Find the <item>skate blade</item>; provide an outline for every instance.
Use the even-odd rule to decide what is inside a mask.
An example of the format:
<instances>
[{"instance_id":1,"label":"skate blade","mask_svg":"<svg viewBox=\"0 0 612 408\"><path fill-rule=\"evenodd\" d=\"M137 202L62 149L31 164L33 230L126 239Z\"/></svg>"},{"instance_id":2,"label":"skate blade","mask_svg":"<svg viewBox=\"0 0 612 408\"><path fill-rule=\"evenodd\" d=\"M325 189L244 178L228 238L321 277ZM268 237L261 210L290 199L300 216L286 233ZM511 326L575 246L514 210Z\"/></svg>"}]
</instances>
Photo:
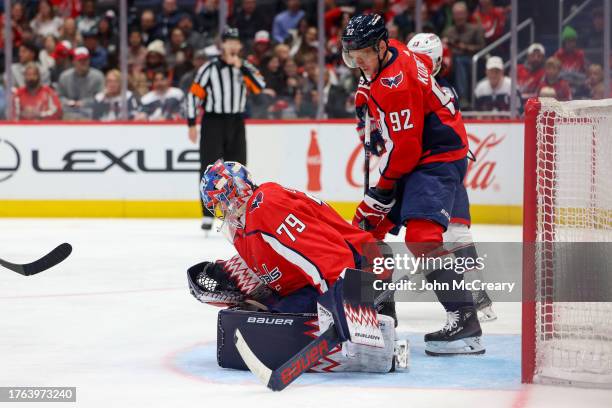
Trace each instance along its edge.
<instances>
[{"instance_id":1,"label":"skate blade","mask_svg":"<svg viewBox=\"0 0 612 408\"><path fill-rule=\"evenodd\" d=\"M425 353L430 356L442 356L465 355L480 355L484 354L486 350L480 343L481 337L471 337L449 342L437 341L426 342Z\"/></svg>"},{"instance_id":2,"label":"skate blade","mask_svg":"<svg viewBox=\"0 0 612 408\"><path fill-rule=\"evenodd\" d=\"M493 310L491 306L487 306L477 311L478 317L479 322L489 322L497 320L497 315Z\"/></svg>"}]
</instances>

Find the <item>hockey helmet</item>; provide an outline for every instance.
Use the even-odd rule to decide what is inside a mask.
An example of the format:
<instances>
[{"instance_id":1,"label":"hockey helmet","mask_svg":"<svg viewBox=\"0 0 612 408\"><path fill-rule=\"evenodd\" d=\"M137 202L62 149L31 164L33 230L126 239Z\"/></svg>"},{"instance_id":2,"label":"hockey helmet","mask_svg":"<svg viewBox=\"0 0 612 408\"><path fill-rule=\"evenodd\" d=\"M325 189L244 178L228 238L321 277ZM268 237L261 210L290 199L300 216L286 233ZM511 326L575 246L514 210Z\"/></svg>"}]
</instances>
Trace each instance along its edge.
<instances>
[{"instance_id":1,"label":"hockey helmet","mask_svg":"<svg viewBox=\"0 0 612 408\"><path fill-rule=\"evenodd\" d=\"M443 47L441 40L436 34L430 33L418 33L407 44L409 50L416 53L427 55L432 60L433 66L432 76L435 76L440 70L442 65Z\"/></svg>"},{"instance_id":2,"label":"hockey helmet","mask_svg":"<svg viewBox=\"0 0 612 408\"><path fill-rule=\"evenodd\" d=\"M200 184L200 193L205 207L216 217L224 221L224 224L228 223L235 228L244 228L243 217L247 202L252 195L256 187L252 180L250 173L241 163L219 159L213 164L208 166L202 177Z\"/></svg>"},{"instance_id":3,"label":"hockey helmet","mask_svg":"<svg viewBox=\"0 0 612 408\"><path fill-rule=\"evenodd\" d=\"M351 68L357 68L357 64L349 54L350 51L363 49L371 47L378 53L379 48L379 44L382 39L385 43L388 39L388 31L385 25L384 19L378 14L365 14L352 17L343 32L341 40L342 44L342 53L345 64Z\"/></svg>"}]
</instances>

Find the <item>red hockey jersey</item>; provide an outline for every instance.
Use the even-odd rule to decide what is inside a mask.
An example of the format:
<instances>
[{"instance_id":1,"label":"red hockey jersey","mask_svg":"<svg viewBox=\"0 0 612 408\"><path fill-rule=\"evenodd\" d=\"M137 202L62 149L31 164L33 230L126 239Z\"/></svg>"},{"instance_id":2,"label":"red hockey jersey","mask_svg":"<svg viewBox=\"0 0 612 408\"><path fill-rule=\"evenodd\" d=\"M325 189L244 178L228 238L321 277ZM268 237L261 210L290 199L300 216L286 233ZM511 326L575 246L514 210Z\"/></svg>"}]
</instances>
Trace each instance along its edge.
<instances>
[{"instance_id":1,"label":"red hockey jersey","mask_svg":"<svg viewBox=\"0 0 612 408\"><path fill-rule=\"evenodd\" d=\"M334 283L345 267L360 267L360 257L363 250L363 244L376 242L371 234L352 226L324 202L315 197L287 188L275 183L267 183L260 185L247 203L245 218L245 228L237 231L234 243L235 248L246 263L268 286L284 296L306 286L313 286L323 293Z\"/></svg>"},{"instance_id":2,"label":"red hockey jersey","mask_svg":"<svg viewBox=\"0 0 612 408\"><path fill-rule=\"evenodd\" d=\"M398 179L414 170L415 166L435 162L450 162L466 157L468 150L467 135L460 111L455 107L453 95L444 92L431 75L431 64L428 57L412 53L402 44L396 41L389 41L389 47L392 57L378 75L370 83L368 106L370 112L379 123L385 143L385 151L380 160L379 169L381 176L377 185L380 189L390 189Z\"/></svg>"}]
</instances>

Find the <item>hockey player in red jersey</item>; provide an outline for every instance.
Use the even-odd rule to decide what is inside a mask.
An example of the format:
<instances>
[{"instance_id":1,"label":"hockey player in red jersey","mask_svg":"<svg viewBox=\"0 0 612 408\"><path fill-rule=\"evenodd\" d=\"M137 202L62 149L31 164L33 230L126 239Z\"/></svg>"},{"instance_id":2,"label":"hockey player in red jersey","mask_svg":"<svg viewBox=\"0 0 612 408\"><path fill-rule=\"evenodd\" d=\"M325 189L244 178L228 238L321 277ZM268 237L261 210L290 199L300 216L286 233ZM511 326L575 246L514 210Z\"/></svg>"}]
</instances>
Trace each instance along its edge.
<instances>
[{"instance_id":1,"label":"hockey player in red jersey","mask_svg":"<svg viewBox=\"0 0 612 408\"><path fill-rule=\"evenodd\" d=\"M349 22L342 35L343 57L348 67L361 69L367 91L366 105L368 113L375 121L381 135L378 150L381 154L379 165L380 178L376 186L370 187L357 209L353 222L380 239L395 225L406 226L405 240L410 250L417 256L439 249L443 242L443 235L450 222L451 214L469 213L469 203L460 190L466 171L468 147L467 135L460 112L453 103L453 98L442 90L431 74L432 63L411 51L404 45L390 40L382 17L375 15L356 15ZM448 322L442 330L425 335L427 353L436 355L459 354L482 354L485 350L480 344L481 331L471 293L457 288L449 299L448 293L435 292L447 312ZM440 270L428 275L429 281L446 282L451 288L464 279L463 275L447 270Z\"/></svg>"},{"instance_id":2,"label":"hockey player in red jersey","mask_svg":"<svg viewBox=\"0 0 612 408\"><path fill-rule=\"evenodd\" d=\"M376 241L371 235L348 223L326 203L315 197L271 182L255 185L245 167L236 162L225 162L219 160L204 173L201 184L201 194L206 207L217 216L223 219L222 230L236 249L241 259L274 294L273 298L266 299L269 309L284 312L316 312L316 298L330 288L345 268L368 270L371 257L380 255ZM380 276L383 280L389 276Z\"/></svg>"},{"instance_id":3,"label":"hockey player in red jersey","mask_svg":"<svg viewBox=\"0 0 612 408\"><path fill-rule=\"evenodd\" d=\"M340 292L338 282L344 279L345 268L369 271L373 257L384 256L373 236L348 223L326 203L313 196L270 182L256 185L247 169L238 162L225 162L219 159L204 172L200 186L202 200L208 210L223 221L221 229L237 251L237 255L226 261L202 262L187 271L191 293L201 302L222 306L238 305L252 307L270 312L297 313L318 313L321 328L321 308ZM363 343L370 336L340 337L350 343L337 371L364 371L387 372L391 369L395 346L394 309L392 302L383 302L376 321L339 317L343 323L336 324L337 316L343 313L330 309L337 327L351 326L358 330L382 332L374 351ZM364 369L360 358L374 362ZM381 273L378 278L385 280L390 278L389 273ZM343 302L330 302L334 306ZM362 356L353 360L352 355Z\"/></svg>"}]
</instances>

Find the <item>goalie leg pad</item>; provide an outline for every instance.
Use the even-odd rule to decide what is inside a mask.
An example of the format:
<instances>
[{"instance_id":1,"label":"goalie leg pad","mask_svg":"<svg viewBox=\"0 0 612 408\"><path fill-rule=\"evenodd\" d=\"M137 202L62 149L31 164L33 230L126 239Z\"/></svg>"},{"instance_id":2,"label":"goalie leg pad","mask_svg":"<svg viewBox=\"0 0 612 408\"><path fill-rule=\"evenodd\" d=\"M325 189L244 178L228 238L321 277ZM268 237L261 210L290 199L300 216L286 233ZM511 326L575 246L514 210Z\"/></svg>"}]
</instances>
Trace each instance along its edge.
<instances>
[{"instance_id":1,"label":"goalie leg pad","mask_svg":"<svg viewBox=\"0 0 612 408\"><path fill-rule=\"evenodd\" d=\"M381 331L378 326L377 313L373 303L374 295L373 283L377 276L373 274L354 269L346 268L332 287L318 299L318 305L319 327L323 333L333 323L341 341L349 340L355 343L383 348L385 345Z\"/></svg>"},{"instance_id":2,"label":"goalie leg pad","mask_svg":"<svg viewBox=\"0 0 612 408\"><path fill-rule=\"evenodd\" d=\"M393 318L382 315L378 315L378 322L384 340L385 348L380 348L357 344L349 341L342 343L342 351L331 354L323 360L311 370L317 372L362 372L385 373L389 372L398 365L394 363L396 347L396 336ZM407 363L408 350L405 346L400 352L401 354L399 358Z\"/></svg>"}]
</instances>

